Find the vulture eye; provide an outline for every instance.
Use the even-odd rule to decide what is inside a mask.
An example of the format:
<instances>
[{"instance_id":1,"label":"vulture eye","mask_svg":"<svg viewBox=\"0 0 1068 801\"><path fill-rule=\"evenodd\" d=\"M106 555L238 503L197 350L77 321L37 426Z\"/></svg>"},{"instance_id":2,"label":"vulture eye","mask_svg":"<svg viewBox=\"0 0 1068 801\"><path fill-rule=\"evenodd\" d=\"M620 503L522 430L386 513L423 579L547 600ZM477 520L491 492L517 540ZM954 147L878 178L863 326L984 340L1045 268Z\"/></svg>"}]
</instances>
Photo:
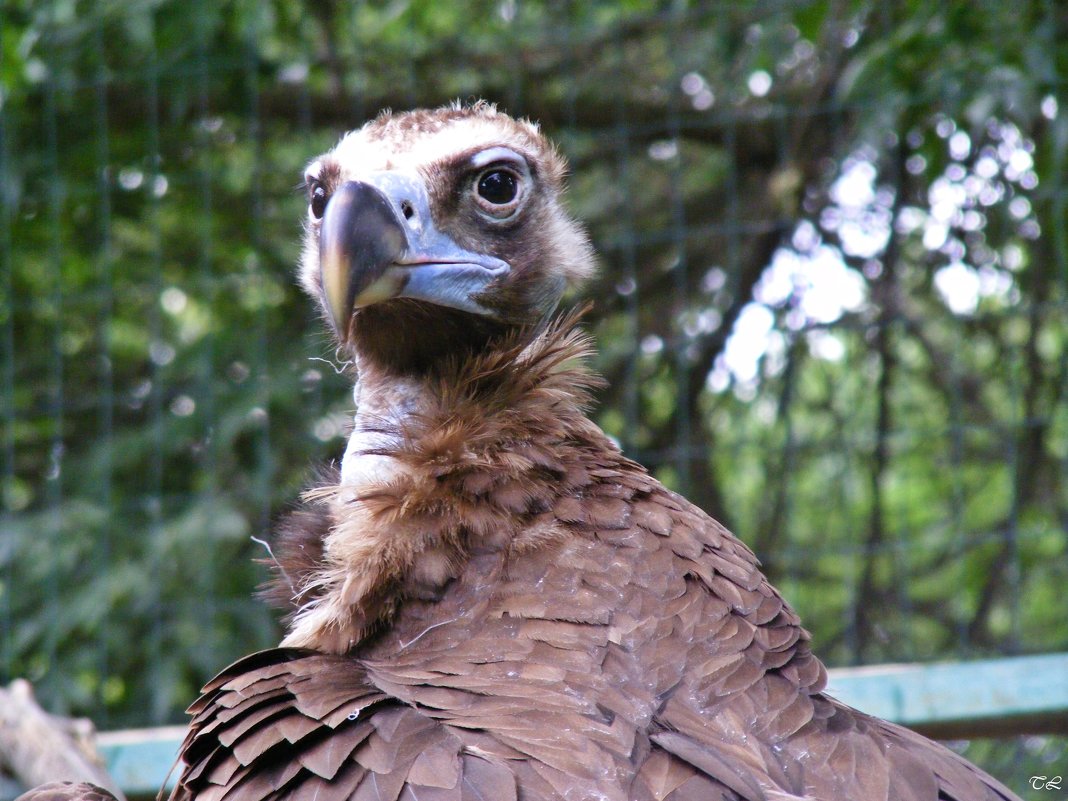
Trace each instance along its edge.
<instances>
[{"instance_id":1,"label":"vulture eye","mask_svg":"<svg viewBox=\"0 0 1068 801\"><path fill-rule=\"evenodd\" d=\"M328 199L325 187L320 183L316 181L310 184L310 209L312 214L315 219L321 219L325 211Z\"/></svg>"},{"instance_id":2,"label":"vulture eye","mask_svg":"<svg viewBox=\"0 0 1068 801\"><path fill-rule=\"evenodd\" d=\"M506 218L516 210L520 198L521 178L514 171L500 167L493 167L480 174L476 180L474 189L477 202L482 209L497 218Z\"/></svg>"}]
</instances>

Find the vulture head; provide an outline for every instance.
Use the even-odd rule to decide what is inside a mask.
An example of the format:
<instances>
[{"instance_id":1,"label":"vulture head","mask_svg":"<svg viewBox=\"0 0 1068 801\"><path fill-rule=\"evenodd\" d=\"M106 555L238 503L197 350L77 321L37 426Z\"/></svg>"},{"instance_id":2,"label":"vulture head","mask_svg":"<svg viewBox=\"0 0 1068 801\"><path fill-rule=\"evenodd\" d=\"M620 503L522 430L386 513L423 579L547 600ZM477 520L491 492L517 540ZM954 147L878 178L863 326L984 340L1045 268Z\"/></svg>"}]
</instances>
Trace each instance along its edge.
<instances>
[{"instance_id":1,"label":"vulture head","mask_svg":"<svg viewBox=\"0 0 1068 801\"><path fill-rule=\"evenodd\" d=\"M314 297L340 342L351 351L360 370L379 368L392 374L415 375L432 373L451 358L485 348L495 337L534 326L550 314L566 289L592 273L593 252L587 236L561 205L567 163L531 122L512 119L487 103L397 114L386 113L346 136L330 151L311 162L305 172L308 208L300 277L303 287Z\"/></svg>"}]
</instances>

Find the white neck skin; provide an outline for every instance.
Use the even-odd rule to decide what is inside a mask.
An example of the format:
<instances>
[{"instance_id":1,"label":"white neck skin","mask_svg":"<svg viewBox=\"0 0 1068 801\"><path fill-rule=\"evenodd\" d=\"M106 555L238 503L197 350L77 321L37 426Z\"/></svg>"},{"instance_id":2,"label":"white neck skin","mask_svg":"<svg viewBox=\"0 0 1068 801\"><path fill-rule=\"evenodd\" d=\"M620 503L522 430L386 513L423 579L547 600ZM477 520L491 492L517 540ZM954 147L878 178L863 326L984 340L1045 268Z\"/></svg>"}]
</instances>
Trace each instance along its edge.
<instances>
[{"instance_id":1,"label":"white neck skin","mask_svg":"<svg viewBox=\"0 0 1068 801\"><path fill-rule=\"evenodd\" d=\"M386 480L396 471L396 461L392 456L383 455L380 451L393 451L403 443L399 431L407 420L426 405L422 402L428 389L425 383L413 378L388 377L376 375L370 371L358 370L359 378L354 386L353 395L356 408L353 431L349 438L341 466L341 485L357 487Z\"/></svg>"}]
</instances>

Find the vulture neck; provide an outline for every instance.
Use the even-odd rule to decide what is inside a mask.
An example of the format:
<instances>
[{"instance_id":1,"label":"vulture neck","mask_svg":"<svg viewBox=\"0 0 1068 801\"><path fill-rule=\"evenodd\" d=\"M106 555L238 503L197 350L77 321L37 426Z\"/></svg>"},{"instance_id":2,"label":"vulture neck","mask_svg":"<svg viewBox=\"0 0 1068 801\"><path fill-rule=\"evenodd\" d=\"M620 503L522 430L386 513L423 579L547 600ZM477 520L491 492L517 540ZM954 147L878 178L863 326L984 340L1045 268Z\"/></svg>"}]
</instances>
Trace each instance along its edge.
<instances>
[{"instance_id":1,"label":"vulture neck","mask_svg":"<svg viewBox=\"0 0 1068 801\"><path fill-rule=\"evenodd\" d=\"M558 494L568 491L565 463L579 462L592 450L615 449L584 413L589 390L600 382L582 365L590 350L589 341L576 327L579 314L571 314L536 330L516 330L489 340L484 350L451 356L426 373L390 370L372 360L358 362L357 411L339 482L310 491L305 497L327 522L315 560L291 571L281 562L296 608L284 645L337 653L348 652L389 622L405 599L432 600L464 571L470 554L491 551L510 553L548 545L559 534L540 522Z\"/></svg>"},{"instance_id":2,"label":"vulture neck","mask_svg":"<svg viewBox=\"0 0 1068 801\"><path fill-rule=\"evenodd\" d=\"M386 480L397 468L395 455L403 446L407 429L431 403L430 388L425 380L412 376L385 376L363 366L359 371L360 378L354 388L355 413L352 430L341 465L340 484L355 488Z\"/></svg>"},{"instance_id":3,"label":"vulture neck","mask_svg":"<svg viewBox=\"0 0 1068 801\"><path fill-rule=\"evenodd\" d=\"M450 410L441 408L444 387L465 387L470 380L471 365L479 363L481 354L513 348L518 343L532 338L533 332L463 312L405 299L363 309L354 320L355 364L358 378L354 388L355 414L353 427L342 463L340 483L356 488L389 480L398 468L396 457L407 442L417 438L435 413Z\"/></svg>"}]
</instances>

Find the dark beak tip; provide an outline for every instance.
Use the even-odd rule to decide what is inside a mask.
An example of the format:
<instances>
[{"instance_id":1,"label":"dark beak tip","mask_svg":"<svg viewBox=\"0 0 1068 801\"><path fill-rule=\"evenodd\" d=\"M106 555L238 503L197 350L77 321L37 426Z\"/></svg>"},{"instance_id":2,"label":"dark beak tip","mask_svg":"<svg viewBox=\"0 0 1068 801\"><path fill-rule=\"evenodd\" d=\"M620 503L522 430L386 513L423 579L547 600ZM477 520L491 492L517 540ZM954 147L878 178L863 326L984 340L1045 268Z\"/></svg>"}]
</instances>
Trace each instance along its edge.
<instances>
[{"instance_id":1,"label":"dark beak tip","mask_svg":"<svg viewBox=\"0 0 1068 801\"><path fill-rule=\"evenodd\" d=\"M320 233L320 269L325 300L335 330L343 341L348 337L354 305L360 293L376 281L407 249L407 236L389 199L378 189L366 183L352 181L344 184L336 190L324 213Z\"/></svg>"}]
</instances>

